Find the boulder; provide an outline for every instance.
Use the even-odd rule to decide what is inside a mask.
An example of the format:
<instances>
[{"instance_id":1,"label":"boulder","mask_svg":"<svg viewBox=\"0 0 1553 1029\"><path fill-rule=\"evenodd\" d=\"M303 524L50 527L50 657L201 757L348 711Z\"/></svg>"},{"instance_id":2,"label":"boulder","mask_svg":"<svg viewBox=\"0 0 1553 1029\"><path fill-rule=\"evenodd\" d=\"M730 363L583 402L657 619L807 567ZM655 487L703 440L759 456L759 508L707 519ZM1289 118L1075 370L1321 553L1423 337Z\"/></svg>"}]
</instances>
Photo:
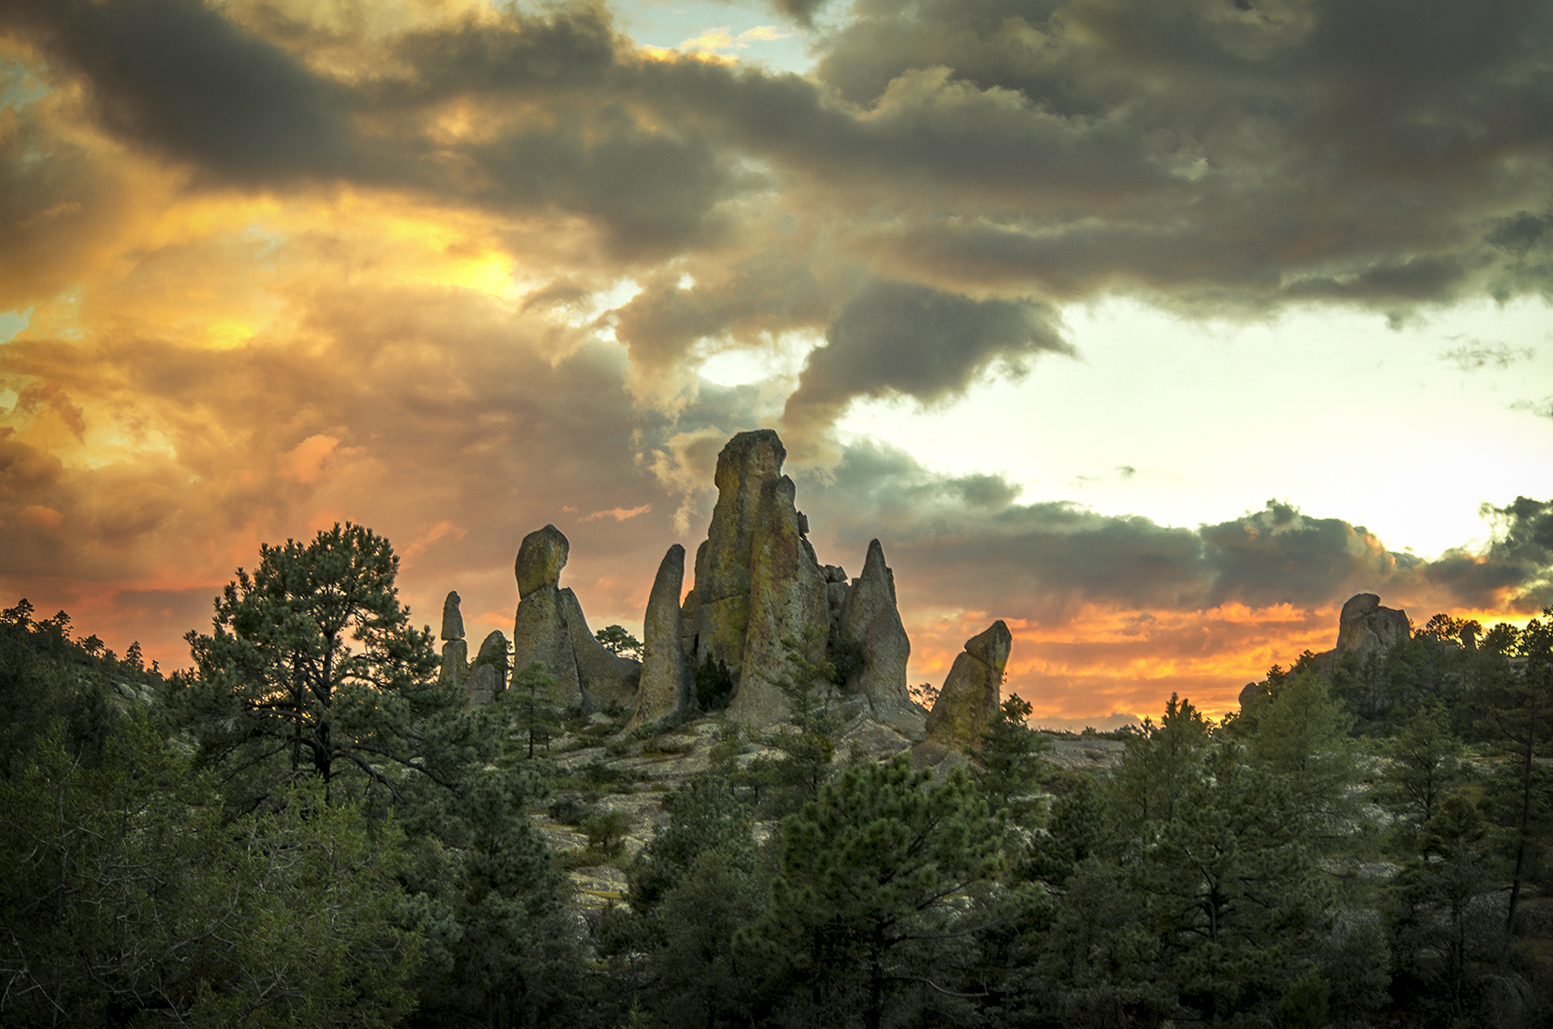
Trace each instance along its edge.
<instances>
[{"instance_id":1,"label":"boulder","mask_svg":"<svg viewBox=\"0 0 1553 1029\"><path fill-rule=\"evenodd\" d=\"M547 524L543 528L530 533L521 541L515 563L515 571L520 599L545 587L558 587L560 574L568 559L570 542L554 525Z\"/></svg>"},{"instance_id":2,"label":"boulder","mask_svg":"<svg viewBox=\"0 0 1553 1029\"><path fill-rule=\"evenodd\" d=\"M1003 620L998 620L982 633L966 641L964 651L958 655L926 720L926 739L918 748L919 756L929 759L948 752L974 750L999 708L1004 671L1012 644L1012 636Z\"/></svg>"},{"instance_id":3,"label":"boulder","mask_svg":"<svg viewBox=\"0 0 1553 1029\"><path fill-rule=\"evenodd\" d=\"M892 570L887 566L880 541L876 538L870 542L862 574L845 591L838 629L841 638L849 641L858 649L859 663L846 684L847 690L859 692L868 698L874 720L911 737L920 738L924 730L924 716L920 708L910 700L907 679L907 668L911 647L899 614Z\"/></svg>"},{"instance_id":4,"label":"boulder","mask_svg":"<svg viewBox=\"0 0 1553 1029\"><path fill-rule=\"evenodd\" d=\"M444 641L462 640L466 637L460 610L460 595L455 591L451 591L445 599L440 637Z\"/></svg>"},{"instance_id":5,"label":"boulder","mask_svg":"<svg viewBox=\"0 0 1553 1029\"><path fill-rule=\"evenodd\" d=\"M690 670L685 658L681 601L686 553L683 546L676 544L669 548L660 565L651 590L644 618L644 650L634 714L626 730L693 709L695 700Z\"/></svg>"},{"instance_id":6,"label":"boulder","mask_svg":"<svg viewBox=\"0 0 1553 1029\"><path fill-rule=\"evenodd\" d=\"M729 710L729 718L748 725L767 725L784 719L788 703L778 684L792 678L787 641L827 640L829 627L827 582L805 535L807 522L794 505L795 485L781 470L786 451L774 430L736 434L720 452L715 480L719 491L706 542L697 552L694 589L698 619L694 660L698 665L709 657L726 661L737 682Z\"/></svg>"},{"instance_id":7,"label":"boulder","mask_svg":"<svg viewBox=\"0 0 1553 1029\"><path fill-rule=\"evenodd\" d=\"M477 707L491 703L505 691L508 668L508 655L506 637L499 631L492 631L482 643L476 657L472 663L466 693L466 706Z\"/></svg>"},{"instance_id":8,"label":"boulder","mask_svg":"<svg viewBox=\"0 0 1553 1029\"><path fill-rule=\"evenodd\" d=\"M1349 653L1355 653L1361 669L1371 656L1378 654L1382 656L1389 647L1411 636L1410 624L1404 610L1381 607L1377 594L1363 593L1352 596L1344 605L1340 614L1337 640L1334 649L1314 655L1314 667L1330 680L1342 658ZM1384 697L1377 697L1372 700L1384 708Z\"/></svg>"}]
</instances>

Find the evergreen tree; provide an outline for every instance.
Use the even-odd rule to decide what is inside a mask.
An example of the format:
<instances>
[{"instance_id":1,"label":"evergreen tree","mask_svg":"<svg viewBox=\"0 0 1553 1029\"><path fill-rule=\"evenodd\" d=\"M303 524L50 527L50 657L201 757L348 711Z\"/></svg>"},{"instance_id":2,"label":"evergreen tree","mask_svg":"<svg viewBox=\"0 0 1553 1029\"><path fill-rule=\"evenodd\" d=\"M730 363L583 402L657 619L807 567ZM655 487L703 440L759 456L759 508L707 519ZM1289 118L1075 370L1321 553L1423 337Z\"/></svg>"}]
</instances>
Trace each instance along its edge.
<instances>
[{"instance_id":1,"label":"evergreen tree","mask_svg":"<svg viewBox=\"0 0 1553 1029\"><path fill-rule=\"evenodd\" d=\"M522 745L526 747L527 758L534 759L539 748L548 749L549 742L560 730L561 720L554 692L554 677L540 664L535 662L518 671L514 676L507 692L507 708L510 712L513 729Z\"/></svg>"},{"instance_id":2,"label":"evergreen tree","mask_svg":"<svg viewBox=\"0 0 1553 1029\"><path fill-rule=\"evenodd\" d=\"M731 874L752 876L755 868L755 851L752 833L753 820L750 812L734 795L727 779L709 774L696 777L670 795L665 802L671 821L645 846L629 872L631 909L641 916L650 916L666 895L684 881L702 854L712 850L723 854Z\"/></svg>"},{"instance_id":3,"label":"evergreen tree","mask_svg":"<svg viewBox=\"0 0 1553 1029\"><path fill-rule=\"evenodd\" d=\"M68 754L57 730L41 742L35 761L18 781L0 784L0 923L7 929L0 950L0 1021L7 1025L250 1025L391 1026L412 1006L406 980L420 958L419 940L400 926L393 878L400 865L400 836L390 825L370 830L358 806L323 803L321 781L283 789L266 810L227 821L212 778L193 774L186 759L165 745L144 718L108 740L100 768L86 769Z\"/></svg>"},{"instance_id":4,"label":"evergreen tree","mask_svg":"<svg viewBox=\"0 0 1553 1029\"><path fill-rule=\"evenodd\" d=\"M1211 1021L1270 1006L1288 987L1298 942L1324 925L1333 900L1307 844L1301 805L1276 772L1248 762L1238 745L1227 742L1208 749L1201 770L1183 777L1173 817L1160 824L1152 841L1146 839L1134 875L1138 887L1147 898L1150 919L1161 945L1162 978L1174 988L1181 1004Z\"/></svg>"},{"instance_id":5,"label":"evergreen tree","mask_svg":"<svg viewBox=\"0 0 1553 1029\"><path fill-rule=\"evenodd\" d=\"M1359 804L1355 788L1358 778L1355 745L1348 735L1353 719L1330 694L1324 677L1310 668L1289 676L1275 686L1259 709L1256 727L1249 740L1248 755L1251 761L1270 770L1286 787L1308 834L1329 845L1357 829Z\"/></svg>"},{"instance_id":6,"label":"evergreen tree","mask_svg":"<svg viewBox=\"0 0 1553 1029\"><path fill-rule=\"evenodd\" d=\"M955 945L964 945L979 925L966 925L962 898L992 877L999 867L1000 828L962 769L933 785L931 771L914 772L904 754L884 764L855 764L820 789L818 797L784 821L780 871L772 883L769 911L737 941L766 971L767 986L781 994L770 1001L796 1011L825 1012L825 1025L857 1024L879 1029L890 997L904 985L922 983L938 988Z\"/></svg>"},{"instance_id":7,"label":"evergreen tree","mask_svg":"<svg viewBox=\"0 0 1553 1029\"><path fill-rule=\"evenodd\" d=\"M311 543L261 547L260 562L252 575L241 569L217 601L213 635L187 634L198 669L198 681L183 699L207 760L221 769L246 805L264 802L278 785L316 775L331 797L399 797L406 777L428 777L450 786L463 755L427 746L431 735L453 743L440 719L454 717L464 702L458 689L435 684L436 659L429 630L414 630L394 586L398 562L388 541L350 523L320 532Z\"/></svg>"},{"instance_id":8,"label":"evergreen tree","mask_svg":"<svg viewBox=\"0 0 1553 1029\"><path fill-rule=\"evenodd\" d=\"M1167 822L1176 816L1182 795L1197 781L1201 764L1211 742L1212 725L1190 702L1172 694L1159 725L1146 718L1138 732L1127 739L1125 756L1116 771L1113 795L1120 821L1134 827L1153 822Z\"/></svg>"},{"instance_id":9,"label":"evergreen tree","mask_svg":"<svg viewBox=\"0 0 1553 1029\"><path fill-rule=\"evenodd\" d=\"M1438 811L1441 803L1466 781L1466 769L1462 759L1464 745L1450 732L1448 711L1442 701L1436 698L1424 704L1412 718L1403 724L1399 733L1383 745L1382 753L1388 760L1381 773L1378 795L1398 815L1398 827L1405 835L1410 849L1413 838Z\"/></svg>"},{"instance_id":10,"label":"evergreen tree","mask_svg":"<svg viewBox=\"0 0 1553 1029\"><path fill-rule=\"evenodd\" d=\"M1022 823L1030 821L1038 809L1035 793L1045 773L1045 763L1041 756L1050 748L1046 737L1028 728L1027 721L1032 712L1032 706L1020 697L1011 695L1003 701L982 737L974 755L974 779L995 809L1007 811L1014 820Z\"/></svg>"},{"instance_id":11,"label":"evergreen tree","mask_svg":"<svg viewBox=\"0 0 1553 1029\"><path fill-rule=\"evenodd\" d=\"M1485 728L1512 756L1513 779L1500 781L1497 809L1503 813L1501 820L1511 831L1511 888L1506 919L1506 936L1512 930L1524 882L1533 868L1553 820L1553 792L1547 771L1539 765L1537 758L1547 752L1553 739L1553 609L1546 609L1543 619L1534 619L1518 634L1517 653L1526 661L1522 674L1505 677L1490 696Z\"/></svg>"}]
</instances>

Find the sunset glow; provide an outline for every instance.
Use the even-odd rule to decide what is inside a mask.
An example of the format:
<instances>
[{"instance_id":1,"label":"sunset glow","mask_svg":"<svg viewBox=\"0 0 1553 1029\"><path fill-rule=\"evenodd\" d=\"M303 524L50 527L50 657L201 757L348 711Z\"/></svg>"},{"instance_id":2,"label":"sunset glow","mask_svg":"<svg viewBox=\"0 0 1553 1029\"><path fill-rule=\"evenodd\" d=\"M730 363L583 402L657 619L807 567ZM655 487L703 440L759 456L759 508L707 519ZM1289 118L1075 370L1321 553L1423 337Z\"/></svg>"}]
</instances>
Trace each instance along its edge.
<instances>
[{"instance_id":1,"label":"sunset glow","mask_svg":"<svg viewBox=\"0 0 1553 1029\"><path fill-rule=\"evenodd\" d=\"M1201 7L1075 0L1046 16L930 4L446 4L62 0L0 9L0 600L63 610L120 653L134 640L165 668L188 664L184 632L208 629L212 597L260 548L350 519L390 538L402 559L401 589L418 623L434 623L447 590L460 591L470 636L512 628L514 550L525 533L552 522L572 541L566 573L595 629L617 622L638 633L653 572L667 547L705 538L717 451L735 431L778 429L820 559L858 575L869 539L883 542L912 644L911 683L940 683L965 639L1002 617L1016 635L1007 681L1050 726L1112 725L1157 712L1173 691L1218 716L1270 665L1333 646L1342 602L1368 591L1422 623L1435 612L1519 623L1553 602L1553 138L1514 71L1546 59L1517 13L1415 28L1428 64L1377 70L1335 42L1378 30L1334 8L1304 27Z\"/></svg>"}]
</instances>

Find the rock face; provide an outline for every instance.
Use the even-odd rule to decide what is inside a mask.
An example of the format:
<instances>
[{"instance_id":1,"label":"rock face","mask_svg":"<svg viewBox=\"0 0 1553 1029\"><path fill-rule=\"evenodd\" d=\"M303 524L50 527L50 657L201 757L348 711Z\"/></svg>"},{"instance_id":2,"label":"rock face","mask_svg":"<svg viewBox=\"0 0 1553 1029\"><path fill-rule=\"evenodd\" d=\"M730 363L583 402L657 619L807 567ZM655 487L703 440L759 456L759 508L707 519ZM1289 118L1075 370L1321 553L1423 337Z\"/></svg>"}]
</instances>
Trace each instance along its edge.
<instances>
[{"instance_id":1,"label":"rock face","mask_svg":"<svg viewBox=\"0 0 1553 1029\"><path fill-rule=\"evenodd\" d=\"M445 599L440 637L444 641L465 640L465 632L460 609L461 598L456 591L451 591Z\"/></svg>"},{"instance_id":2,"label":"rock face","mask_svg":"<svg viewBox=\"0 0 1553 1029\"><path fill-rule=\"evenodd\" d=\"M1011 650L1012 636L1004 621L998 620L982 633L966 641L964 651L957 656L926 722L927 738L918 750L932 760L932 751L953 749L968 750L977 745L999 707L1004 670Z\"/></svg>"},{"instance_id":3,"label":"rock face","mask_svg":"<svg viewBox=\"0 0 1553 1029\"><path fill-rule=\"evenodd\" d=\"M1349 653L1355 653L1361 667L1375 654L1383 654L1391 645L1411 637L1410 625L1404 610L1381 607L1377 594L1363 593L1352 596L1344 605L1340 615L1337 641L1334 649L1315 655L1315 667L1324 675L1331 679L1339 662Z\"/></svg>"},{"instance_id":4,"label":"rock face","mask_svg":"<svg viewBox=\"0 0 1553 1029\"><path fill-rule=\"evenodd\" d=\"M444 642L439 680L440 685L463 686L468 679L468 647L464 637L464 630L460 610L460 596L455 590L445 597L441 637Z\"/></svg>"},{"instance_id":5,"label":"rock face","mask_svg":"<svg viewBox=\"0 0 1553 1029\"><path fill-rule=\"evenodd\" d=\"M1381 607L1378 594L1357 594L1344 604L1340 617L1339 631L1334 656L1334 662L1355 651L1361 662L1377 651L1383 651L1398 642L1410 638L1410 624L1404 610Z\"/></svg>"},{"instance_id":6,"label":"rock face","mask_svg":"<svg viewBox=\"0 0 1553 1029\"><path fill-rule=\"evenodd\" d=\"M688 657L697 665L710 658L725 661L734 673L736 685L728 717L748 725L767 725L785 718L789 705L777 684L793 674L783 640L825 640L830 626L827 583L806 536L808 522L794 506L795 488L791 479L780 472L787 453L775 431L761 430L737 434L720 452L715 479L719 493L706 541L697 551L693 605L687 601L685 617L694 610L696 629Z\"/></svg>"},{"instance_id":7,"label":"rock face","mask_svg":"<svg viewBox=\"0 0 1553 1029\"><path fill-rule=\"evenodd\" d=\"M841 638L858 647L860 663L846 683L846 689L866 695L875 721L912 736L920 735L925 727L922 710L910 700L906 677L911 644L899 616L893 573L886 563L879 539L871 540L862 574L842 593L837 629ZM837 596L834 583L830 584L832 600Z\"/></svg>"},{"instance_id":8,"label":"rock face","mask_svg":"<svg viewBox=\"0 0 1553 1029\"><path fill-rule=\"evenodd\" d=\"M683 546L676 544L669 548L659 567L650 595L644 619L644 657L636 699L635 712L626 730L693 709L695 702L690 671L684 648L682 611L680 597L683 586L685 554Z\"/></svg>"},{"instance_id":9,"label":"rock face","mask_svg":"<svg viewBox=\"0 0 1553 1029\"><path fill-rule=\"evenodd\" d=\"M538 662L555 678L555 693L563 704L591 711L615 705L627 705L633 700L640 668L637 662L611 654L594 638L573 590L558 588L559 576L570 552L566 537L551 524L524 537L514 565L521 600L515 613L512 668L521 669Z\"/></svg>"},{"instance_id":10,"label":"rock face","mask_svg":"<svg viewBox=\"0 0 1553 1029\"><path fill-rule=\"evenodd\" d=\"M548 524L541 529L528 534L521 542L514 564L520 599L546 586L557 588L560 574L569 557L569 541L554 525Z\"/></svg>"},{"instance_id":11,"label":"rock face","mask_svg":"<svg viewBox=\"0 0 1553 1029\"><path fill-rule=\"evenodd\" d=\"M500 631L493 631L483 641L472 664L466 694L468 707L479 707L491 703L505 691L508 668L507 640Z\"/></svg>"}]
</instances>

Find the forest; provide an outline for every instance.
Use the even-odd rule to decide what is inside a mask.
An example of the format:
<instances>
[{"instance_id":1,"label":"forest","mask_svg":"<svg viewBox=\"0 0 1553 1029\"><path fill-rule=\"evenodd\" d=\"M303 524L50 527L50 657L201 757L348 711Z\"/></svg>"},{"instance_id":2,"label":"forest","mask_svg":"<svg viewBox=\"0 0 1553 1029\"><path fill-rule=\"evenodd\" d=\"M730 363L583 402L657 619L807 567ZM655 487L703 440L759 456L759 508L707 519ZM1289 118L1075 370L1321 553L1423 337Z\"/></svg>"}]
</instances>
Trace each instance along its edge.
<instances>
[{"instance_id":1,"label":"forest","mask_svg":"<svg viewBox=\"0 0 1553 1029\"><path fill-rule=\"evenodd\" d=\"M792 640L791 726L757 740L775 757L740 762L741 730L724 725L720 760L667 797L671 819L634 855L618 847L622 824L585 806L609 785L603 765L590 783L560 771L550 741L586 722L548 702L543 671L519 668L497 702L476 709L439 677L433 638L398 600L393 547L369 530L348 525L262 551L220 594L209 630L190 630L191 668L170 674L81 634L64 611L44 618L24 599L0 615L0 1023L9 1026L705 1027L1553 1026L1553 610L1519 629L1436 616L1385 652L1320 673L1308 652L1246 689L1240 711L1216 721L1177 696L1156 717L1108 735L1123 748L1114 766L1074 770L1047 760L1052 736L1029 727L1030 705L1010 695L968 760L917 769L907 754L875 761L838 744L829 655ZM539 812L575 819L595 849L613 854L630 885L618 903L588 915L576 905L565 862L534 826ZM612 626L607 643L633 642Z\"/></svg>"}]
</instances>

